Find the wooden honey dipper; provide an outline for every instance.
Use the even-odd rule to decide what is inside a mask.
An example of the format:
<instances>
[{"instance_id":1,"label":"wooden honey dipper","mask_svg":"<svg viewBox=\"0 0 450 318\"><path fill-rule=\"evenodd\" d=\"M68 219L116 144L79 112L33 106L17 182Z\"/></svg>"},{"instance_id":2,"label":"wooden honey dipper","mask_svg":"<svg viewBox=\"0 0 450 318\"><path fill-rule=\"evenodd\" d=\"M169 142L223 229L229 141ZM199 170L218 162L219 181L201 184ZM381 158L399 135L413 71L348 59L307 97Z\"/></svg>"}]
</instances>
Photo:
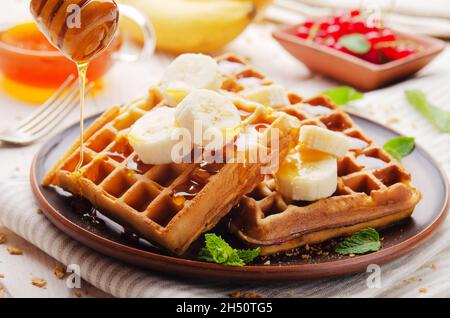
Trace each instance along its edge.
<instances>
[{"instance_id":1,"label":"wooden honey dipper","mask_svg":"<svg viewBox=\"0 0 450 318\"><path fill-rule=\"evenodd\" d=\"M81 63L88 62L109 46L114 38L118 27L119 14L117 5L114 0L32 0L30 4L31 11L40 29L54 45L60 49L67 57L77 63Z\"/></svg>"}]
</instances>

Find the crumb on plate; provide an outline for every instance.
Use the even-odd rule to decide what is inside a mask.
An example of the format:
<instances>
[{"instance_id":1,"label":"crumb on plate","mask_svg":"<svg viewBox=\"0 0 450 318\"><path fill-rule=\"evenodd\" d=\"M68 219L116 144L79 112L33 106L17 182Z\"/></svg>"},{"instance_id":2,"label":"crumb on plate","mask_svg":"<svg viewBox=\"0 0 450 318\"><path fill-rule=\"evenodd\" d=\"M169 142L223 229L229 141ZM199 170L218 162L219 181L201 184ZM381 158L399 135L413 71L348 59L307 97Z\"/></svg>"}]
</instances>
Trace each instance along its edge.
<instances>
[{"instance_id":1,"label":"crumb on plate","mask_svg":"<svg viewBox=\"0 0 450 318\"><path fill-rule=\"evenodd\" d=\"M23 255L23 251L20 249L16 247L12 246L8 246L7 248L7 252L8 251L10 255Z\"/></svg>"},{"instance_id":2,"label":"crumb on plate","mask_svg":"<svg viewBox=\"0 0 450 318\"><path fill-rule=\"evenodd\" d=\"M81 298L83 295L81 290L77 289L75 291L74 289L74 294L77 298Z\"/></svg>"},{"instance_id":3,"label":"crumb on plate","mask_svg":"<svg viewBox=\"0 0 450 318\"><path fill-rule=\"evenodd\" d=\"M232 293L229 295L231 298L249 298L247 299L256 298L265 298L262 294L249 292L245 293L239 292L241 291L237 291Z\"/></svg>"},{"instance_id":4,"label":"crumb on plate","mask_svg":"<svg viewBox=\"0 0 450 318\"><path fill-rule=\"evenodd\" d=\"M389 123L396 123L400 121L399 118L395 117L391 117L386 121Z\"/></svg>"},{"instance_id":5,"label":"crumb on plate","mask_svg":"<svg viewBox=\"0 0 450 318\"><path fill-rule=\"evenodd\" d=\"M46 280L42 278L33 277L32 280L32 285L40 288L45 288L47 284Z\"/></svg>"},{"instance_id":6,"label":"crumb on plate","mask_svg":"<svg viewBox=\"0 0 450 318\"><path fill-rule=\"evenodd\" d=\"M62 266L58 265L56 265L53 270L54 275L59 279L61 280L65 277L66 271Z\"/></svg>"},{"instance_id":7,"label":"crumb on plate","mask_svg":"<svg viewBox=\"0 0 450 318\"><path fill-rule=\"evenodd\" d=\"M419 288L419 292L422 293L427 293L428 291L428 289L426 288Z\"/></svg>"},{"instance_id":8,"label":"crumb on plate","mask_svg":"<svg viewBox=\"0 0 450 318\"><path fill-rule=\"evenodd\" d=\"M5 243L7 239L6 234L2 233L0 233L0 244L4 244Z\"/></svg>"}]
</instances>

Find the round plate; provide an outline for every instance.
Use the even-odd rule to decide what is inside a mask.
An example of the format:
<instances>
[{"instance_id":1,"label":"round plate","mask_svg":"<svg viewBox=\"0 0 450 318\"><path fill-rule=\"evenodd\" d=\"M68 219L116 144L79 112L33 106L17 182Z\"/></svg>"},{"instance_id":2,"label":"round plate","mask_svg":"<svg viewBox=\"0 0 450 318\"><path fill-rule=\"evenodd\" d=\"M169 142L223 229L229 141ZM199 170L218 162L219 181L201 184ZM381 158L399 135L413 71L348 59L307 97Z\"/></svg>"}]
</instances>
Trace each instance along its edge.
<instances>
[{"instance_id":1,"label":"round plate","mask_svg":"<svg viewBox=\"0 0 450 318\"><path fill-rule=\"evenodd\" d=\"M40 206L51 222L68 235L99 252L126 262L147 268L177 275L210 279L242 281L274 281L298 279L312 279L343 275L364 271L369 264L382 264L406 254L430 238L444 219L447 213L449 192L448 182L444 173L431 156L418 145L411 155L403 159L404 166L412 173L413 183L423 194L423 198L416 208L411 218L381 231L384 246L380 251L355 257L339 256L332 253L326 256L318 256L305 260L298 255L291 257L273 257L269 265L263 265L261 260L258 264L241 267L233 267L197 261L195 256L203 242L200 238L193 245L184 257L174 257L147 241L125 233L123 228L98 212L98 218L102 220L100 225L91 222L81 215L74 204L69 200L74 200L60 194L52 188L43 187L40 182L46 173L67 150L79 135L79 125L73 125L47 142L34 159L31 169L31 186ZM380 145L399 134L362 116L352 115L354 121ZM235 246L239 243L221 229L226 227L220 225L211 231L218 232ZM96 115L85 120L88 126L96 117Z\"/></svg>"}]
</instances>

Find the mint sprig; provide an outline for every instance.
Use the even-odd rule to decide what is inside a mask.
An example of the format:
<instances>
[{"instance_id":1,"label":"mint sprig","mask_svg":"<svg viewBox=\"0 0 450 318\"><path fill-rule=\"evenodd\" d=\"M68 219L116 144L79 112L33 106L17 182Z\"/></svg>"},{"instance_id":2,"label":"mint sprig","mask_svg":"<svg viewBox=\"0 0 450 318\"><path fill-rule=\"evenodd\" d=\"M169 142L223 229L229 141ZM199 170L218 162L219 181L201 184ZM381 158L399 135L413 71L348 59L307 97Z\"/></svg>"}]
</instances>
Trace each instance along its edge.
<instances>
[{"instance_id":1,"label":"mint sprig","mask_svg":"<svg viewBox=\"0 0 450 318\"><path fill-rule=\"evenodd\" d=\"M370 49L371 45L369 41L364 37L364 35L358 33L355 33L346 35L340 37L337 43L352 52L356 54L362 55L367 53Z\"/></svg>"},{"instance_id":2,"label":"mint sprig","mask_svg":"<svg viewBox=\"0 0 450 318\"><path fill-rule=\"evenodd\" d=\"M345 105L349 103L351 101L360 99L364 97L363 93L359 92L353 88L348 86L339 86L341 87L337 87L326 90L323 94L331 98L335 104L340 105Z\"/></svg>"},{"instance_id":3,"label":"mint sprig","mask_svg":"<svg viewBox=\"0 0 450 318\"><path fill-rule=\"evenodd\" d=\"M419 112L432 124L441 132L450 133L450 112L430 104L425 94L420 90L406 90L405 93L407 99L410 104Z\"/></svg>"},{"instance_id":4,"label":"mint sprig","mask_svg":"<svg viewBox=\"0 0 450 318\"><path fill-rule=\"evenodd\" d=\"M339 254L343 255L356 254L365 254L365 253L378 251L381 247L381 243L379 233L375 230L371 228L367 228L355 233L350 237L341 242L335 247L334 251Z\"/></svg>"},{"instance_id":5,"label":"mint sprig","mask_svg":"<svg viewBox=\"0 0 450 318\"><path fill-rule=\"evenodd\" d=\"M231 266L243 266L253 261L260 253L260 248L243 250L233 248L219 236L213 233L205 234L205 247L200 250L198 257L200 260Z\"/></svg>"},{"instance_id":6,"label":"mint sprig","mask_svg":"<svg viewBox=\"0 0 450 318\"><path fill-rule=\"evenodd\" d=\"M411 153L414 149L415 145L415 138L411 137L395 137L397 138L393 138L384 144L383 148L390 154L399 161L404 157L405 157Z\"/></svg>"}]
</instances>

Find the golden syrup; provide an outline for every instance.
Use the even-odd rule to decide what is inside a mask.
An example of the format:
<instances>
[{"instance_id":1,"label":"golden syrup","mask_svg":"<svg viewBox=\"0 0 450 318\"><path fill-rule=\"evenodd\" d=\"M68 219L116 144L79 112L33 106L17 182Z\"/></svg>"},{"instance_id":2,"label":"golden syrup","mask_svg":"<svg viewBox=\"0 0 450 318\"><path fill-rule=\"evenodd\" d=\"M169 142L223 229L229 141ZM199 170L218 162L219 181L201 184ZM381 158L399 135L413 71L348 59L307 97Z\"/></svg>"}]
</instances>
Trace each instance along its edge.
<instances>
[{"instance_id":1,"label":"golden syrup","mask_svg":"<svg viewBox=\"0 0 450 318\"><path fill-rule=\"evenodd\" d=\"M320 151L316 150L303 148L300 145L299 150L299 152L301 161L306 163L308 162L312 162L324 160L330 157L330 155Z\"/></svg>"},{"instance_id":2,"label":"golden syrup","mask_svg":"<svg viewBox=\"0 0 450 318\"><path fill-rule=\"evenodd\" d=\"M143 163L143 162L139 160L138 156L137 155L127 161L125 167L129 170L133 172L135 172L139 174L144 174L153 166Z\"/></svg>"},{"instance_id":3,"label":"golden syrup","mask_svg":"<svg viewBox=\"0 0 450 318\"><path fill-rule=\"evenodd\" d=\"M86 76L89 63L87 62L83 62L81 63L77 63L79 87L80 95L80 103L79 116L80 124L79 122L80 132L80 156L79 161L76 168L76 171L79 171L83 163L84 157L84 147L85 149L84 140L84 116L85 96L85 92Z\"/></svg>"},{"instance_id":4,"label":"golden syrup","mask_svg":"<svg viewBox=\"0 0 450 318\"><path fill-rule=\"evenodd\" d=\"M177 196L174 196L173 199L174 204L178 207L183 207L186 201L187 201L185 197L181 195Z\"/></svg>"},{"instance_id":5,"label":"golden syrup","mask_svg":"<svg viewBox=\"0 0 450 318\"><path fill-rule=\"evenodd\" d=\"M203 189L204 185L204 184L199 183L192 179L189 180L189 181L178 186L174 188L172 197L174 198L182 197L187 200L192 199Z\"/></svg>"},{"instance_id":6,"label":"golden syrup","mask_svg":"<svg viewBox=\"0 0 450 318\"><path fill-rule=\"evenodd\" d=\"M191 174L190 178L194 181L199 184L206 184L208 179L211 177L212 173L211 173L206 170L199 168L200 169L195 169Z\"/></svg>"},{"instance_id":7,"label":"golden syrup","mask_svg":"<svg viewBox=\"0 0 450 318\"><path fill-rule=\"evenodd\" d=\"M259 124L254 124L249 126L254 129L258 132L261 133L265 131L266 129L270 128L270 124L266 123L257 123Z\"/></svg>"},{"instance_id":8,"label":"golden syrup","mask_svg":"<svg viewBox=\"0 0 450 318\"><path fill-rule=\"evenodd\" d=\"M188 181L175 187L172 195L176 204L179 203L184 200L184 201L193 199L204 187L207 183L209 178L213 175L217 174L224 165L223 163L211 163L204 161L200 164L200 167L196 168L190 175ZM183 198L183 200L178 198ZM181 203L184 204L184 202Z\"/></svg>"},{"instance_id":9,"label":"golden syrup","mask_svg":"<svg viewBox=\"0 0 450 318\"><path fill-rule=\"evenodd\" d=\"M127 169L133 172L140 173L138 174L142 174L145 172L139 168L139 163L133 160L131 161L127 161L126 166Z\"/></svg>"},{"instance_id":10,"label":"golden syrup","mask_svg":"<svg viewBox=\"0 0 450 318\"><path fill-rule=\"evenodd\" d=\"M239 109L240 116L242 121L243 121L249 117L252 113L241 109Z\"/></svg>"},{"instance_id":11,"label":"golden syrup","mask_svg":"<svg viewBox=\"0 0 450 318\"><path fill-rule=\"evenodd\" d=\"M224 165L223 163L220 163L203 161L200 165L200 168L205 171L206 171L211 174L216 174L221 170Z\"/></svg>"},{"instance_id":12,"label":"golden syrup","mask_svg":"<svg viewBox=\"0 0 450 318\"><path fill-rule=\"evenodd\" d=\"M281 163L278 172L277 170L277 175L281 175L288 178L292 178L297 177L301 168L301 161L300 154L297 147L296 147L286 156L285 160Z\"/></svg>"},{"instance_id":13,"label":"golden syrup","mask_svg":"<svg viewBox=\"0 0 450 318\"><path fill-rule=\"evenodd\" d=\"M298 176L304 164L315 162L327 159L331 157L331 156L321 151L303 148L301 145L298 145L291 150L285 159L281 164L277 174L282 175L286 177L291 178Z\"/></svg>"},{"instance_id":14,"label":"golden syrup","mask_svg":"<svg viewBox=\"0 0 450 318\"><path fill-rule=\"evenodd\" d=\"M116 161L121 162L122 162L127 158L122 154L118 152L109 151L102 153Z\"/></svg>"}]
</instances>

